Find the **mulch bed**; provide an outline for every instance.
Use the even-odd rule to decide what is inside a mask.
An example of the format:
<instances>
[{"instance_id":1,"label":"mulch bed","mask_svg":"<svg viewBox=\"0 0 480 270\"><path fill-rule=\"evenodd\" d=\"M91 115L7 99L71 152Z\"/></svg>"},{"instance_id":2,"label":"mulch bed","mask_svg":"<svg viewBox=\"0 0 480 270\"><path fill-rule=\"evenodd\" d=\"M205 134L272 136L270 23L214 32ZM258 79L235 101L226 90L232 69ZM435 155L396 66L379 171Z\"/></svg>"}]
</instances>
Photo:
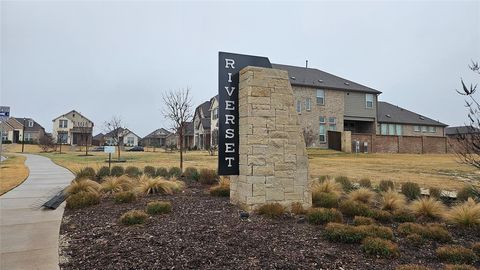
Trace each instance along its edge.
<instances>
[{"instance_id":1,"label":"mulch bed","mask_svg":"<svg viewBox=\"0 0 480 270\"><path fill-rule=\"evenodd\" d=\"M253 214L246 220L239 219L239 208L230 204L228 198L218 198L209 196L206 190L197 186L189 188L180 194L169 196L154 196L140 197L136 202L127 204L114 204L112 199L106 198L98 205L78 210L66 210L61 228L61 269L68 269L395 269L397 265L411 263L422 264L433 269L443 269L444 265L436 258L435 250L440 244L428 242L418 249L404 244L404 239L396 235L401 255L393 260L364 255L359 244L346 244L330 243L322 237L323 226L315 226L308 224L300 217L286 217L274 220ZM146 224L127 227L119 224L118 219L124 212L134 209L144 209L147 202L158 199L171 201L173 206L172 214L150 217ZM455 244L467 245L480 240L480 232L454 230L450 228Z\"/></svg>"}]
</instances>

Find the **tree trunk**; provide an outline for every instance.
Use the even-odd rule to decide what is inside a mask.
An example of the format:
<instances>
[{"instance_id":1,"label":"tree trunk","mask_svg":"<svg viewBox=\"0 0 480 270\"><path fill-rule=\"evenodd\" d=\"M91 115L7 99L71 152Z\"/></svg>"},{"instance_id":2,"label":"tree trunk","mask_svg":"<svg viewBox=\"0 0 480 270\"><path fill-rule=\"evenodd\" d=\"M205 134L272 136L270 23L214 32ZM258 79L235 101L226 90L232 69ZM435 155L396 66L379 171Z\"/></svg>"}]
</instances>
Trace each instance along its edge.
<instances>
[{"instance_id":1,"label":"tree trunk","mask_svg":"<svg viewBox=\"0 0 480 270\"><path fill-rule=\"evenodd\" d=\"M180 168L183 173L183 126L181 126L180 129L179 133L180 145Z\"/></svg>"},{"instance_id":2,"label":"tree trunk","mask_svg":"<svg viewBox=\"0 0 480 270\"><path fill-rule=\"evenodd\" d=\"M85 136L85 156L88 156L88 136L89 135Z\"/></svg>"},{"instance_id":3,"label":"tree trunk","mask_svg":"<svg viewBox=\"0 0 480 270\"><path fill-rule=\"evenodd\" d=\"M120 153L121 149L120 142L118 142L117 145L118 150L117 157L118 162L120 159Z\"/></svg>"}]
</instances>

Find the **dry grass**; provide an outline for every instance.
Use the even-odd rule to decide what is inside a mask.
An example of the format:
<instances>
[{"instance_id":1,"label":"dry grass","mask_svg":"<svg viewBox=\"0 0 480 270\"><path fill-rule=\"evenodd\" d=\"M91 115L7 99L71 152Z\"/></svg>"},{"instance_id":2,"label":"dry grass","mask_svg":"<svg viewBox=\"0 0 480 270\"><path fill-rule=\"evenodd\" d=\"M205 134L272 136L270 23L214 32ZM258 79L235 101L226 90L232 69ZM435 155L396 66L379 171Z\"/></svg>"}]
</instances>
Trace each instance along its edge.
<instances>
[{"instance_id":1,"label":"dry grass","mask_svg":"<svg viewBox=\"0 0 480 270\"><path fill-rule=\"evenodd\" d=\"M172 194L180 191L184 187L184 183L179 181L172 181L166 180L162 178L152 178L144 176L143 175L139 182L137 189L138 192L145 195L150 194Z\"/></svg>"},{"instance_id":2,"label":"dry grass","mask_svg":"<svg viewBox=\"0 0 480 270\"><path fill-rule=\"evenodd\" d=\"M97 194L100 190L102 186L98 183L94 181L87 179L83 179L81 180L75 180L66 188L65 193L69 196L79 193L93 193Z\"/></svg>"},{"instance_id":3,"label":"dry grass","mask_svg":"<svg viewBox=\"0 0 480 270\"><path fill-rule=\"evenodd\" d=\"M225 197L229 197L230 195L230 180L227 178L221 178L218 184L210 188L210 194L214 196Z\"/></svg>"},{"instance_id":4,"label":"dry grass","mask_svg":"<svg viewBox=\"0 0 480 270\"><path fill-rule=\"evenodd\" d=\"M9 158L0 164L0 195L5 193L14 188L20 184L27 178L29 174L29 170L25 165L25 157L17 155L4 155Z\"/></svg>"},{"instance_id":5,"label":"dry grass","mask_svg":"<svg viewBox=\"0 0 480 270\"><path fill-rule=\"evenodd\" d=\"M389 211L394 211L404 209L406 206L406 199L404 195L399 193L392 190L388 190L390 191L383 192L381 193L380 202L381 209Z\"/></svg>"},{"instance_id":6,"label":"dry grass","mask_svg":"<svg viewBox=\"0 0 480 270\"><path fill-rule=\"evenodd\" d=\"M430 198L421 198L416 200L411 203L410 208L413 214L417 216L418 217L437 218L441 218L444 214L446 210L446 208L441 202L434 198L428 197Z\"/></svg>"},{"instance_id":7,"label":"dry grass","mask_svg":"<svg viewBox=\"0 0 480 270\"><path fill-rule=\"evenodd\" d=\"M446 219L451 223L457 225L468 227L480 226L480 203L476 203L473 199L469 198L468 201L462 204L455 206L449 210L446 214Z\"/></svg>"},{"instance_id":8,"label":"dry grass","mask_svg":"<svg viewBox=\"0 0 480 270\"><path fill-rule=\"evenodd\" d=\"M134 186L132 180L125 176L120 176L122 177L105 177L103 182L101 184L101 191L104 193L111 194L119 192L131 190Z\"/></svg>"},{"instance_id":9,"label":"dry grass","mask_svg":"<svg viewBox=\"0 0 480 270\"><path fill-rule=\"evenodd\" d=\"M326 193L330 193L336 195L337 197L340 196L343 190L340 184L331 179L327 179L329 180L326 180L321 183L315 183L312 188L312 193L319 193L321 192Z\"/></svg>"},{"instance_id":10,"label":"dry grass","mask_svg":"<svg viewBox=\"0 0 480 270\"><path fill-rule=\"evenodd\" d=\"M374 201L376 193L371 190L367 188L360 188L358 189L353 191L348 194L348 198L351 200L367 204L371 204Z\"/></svg>"}]
</instances>

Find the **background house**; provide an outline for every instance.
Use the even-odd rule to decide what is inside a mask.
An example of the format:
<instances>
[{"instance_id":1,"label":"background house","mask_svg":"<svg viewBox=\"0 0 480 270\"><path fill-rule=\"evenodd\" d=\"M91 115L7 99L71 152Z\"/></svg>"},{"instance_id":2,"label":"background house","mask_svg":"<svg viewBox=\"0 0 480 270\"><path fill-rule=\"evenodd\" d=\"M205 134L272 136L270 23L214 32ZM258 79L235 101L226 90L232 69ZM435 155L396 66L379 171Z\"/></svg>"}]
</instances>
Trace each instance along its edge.
<instances>
[{"instance_id":1,"label":"background house","mask_svg":"<svg viewBox=\"0 0 480 270\"><path fill-rule=\"evenodd\" d=\"M92 145L99 146L104 145L105 141L104 140L104 134L102 133L100 133L94 136L93 137L92 141Z\"/></svg>"},{"instance_id":2,"label":"background house","mask_svg":"<svg viewBox=\"0 0 480 270\"><path fill-rule=\"evenodd\" d=\"M78 112L73 110L56 118L52 120L53 124L52 136L57 143L67 144L74 145L85 145L85 141L87 145L91 144L92 140L92 134L94 123L84 116Z\"/></svg>"},{"instance_id":3,"label":"background house","mask_svg":"<svg viewBox=\"0 0 480 270\"><path fill-rule=\"evenodd\" d=\"M197 107L195 110L193 121L194 129L194 146L198 149L210 149L210 134L211 134L210 130L211 126L210 117L211 116L210 109L210 101L206 101Z\"/></svg>"},{"instance_id":4,"label":"background house","mask_svg":"<svg viewBox=\"0 0 480 270\"><path fill-rule=\"evenodd\" d=\"M210 145L214 147L217 147L218 143L218 128L219 108L218 95L217 95L210 100L210 110L209 108L210 114L210 128L211 132Z\"/></svg>"},{"instance_id":5,"label":"background house","mask_svg":"<svg viewBox=\"0 0 480 270\"><path fill-rule=\"evenodd\" d=\"M150 147L162 147L166 145L166 137L172 133L163 128L160 128L152 132L143 138L141 139L139 143L143 146Z\"/></svg>"},{"instance_id":6,"label":"background house","mask_svg":"<svg viewBox=\"0 0 480 270\"><path fill-rule=\"evenodd\" d=\"M128 129L120 128L118 128L114 130L105 134L104 136L104 140L106 145L116 145L117 140L121 146L125 146L129 147L138 146L138 142L139 142L141 138L137 135Z\"/></svg>"},{"instance_id":7,"label":"background house","mask_svg":"<svg viewBox=\"0 0 480 270\"><path fill-rule=\"evenodd\" d=\"M185 122L184 131L184 140L183 144L185 148L191 150L194 146L194 127L193 122ZM177 148L180 148L180 144L179 137L176 133L170 133L166 138L166 146L176 145Z\"/></svg>"},{"instance_id":8,"label":"background house","mask_svg":"<svg viewBox=\"0 0 480 270\"><path fill-rule=\"evenodd\" d=\"M2 141L9 141L13 143L20 143L23 139L26 142L37 143L45 134L45 129L38 123L31 118L17 118L11 117L5 121L0 123L0 125L2 132Z\"/></svg>"}]
</instances>

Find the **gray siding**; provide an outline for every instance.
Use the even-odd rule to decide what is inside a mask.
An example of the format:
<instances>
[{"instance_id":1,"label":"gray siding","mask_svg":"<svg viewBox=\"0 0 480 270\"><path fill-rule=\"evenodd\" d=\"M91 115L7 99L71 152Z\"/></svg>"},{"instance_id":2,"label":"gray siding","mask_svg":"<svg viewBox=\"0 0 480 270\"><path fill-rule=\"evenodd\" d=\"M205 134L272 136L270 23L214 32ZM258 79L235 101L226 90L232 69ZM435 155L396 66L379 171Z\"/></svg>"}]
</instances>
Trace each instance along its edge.
<instances>
[{"instance_id":1,"label":"gray siding","mask_svg":"<svg viewBox=\"0 0 480 270\"><path fill-rule=\"evenodd\" d=\"M345 116L361 117L372 118L376 118L377 95L373 94L374 99L373 102L373 108L366 108L366 93L350 92L345 92L345 100L344 105L345 107L344 112Z\"/></svg>"}]
</instances>

